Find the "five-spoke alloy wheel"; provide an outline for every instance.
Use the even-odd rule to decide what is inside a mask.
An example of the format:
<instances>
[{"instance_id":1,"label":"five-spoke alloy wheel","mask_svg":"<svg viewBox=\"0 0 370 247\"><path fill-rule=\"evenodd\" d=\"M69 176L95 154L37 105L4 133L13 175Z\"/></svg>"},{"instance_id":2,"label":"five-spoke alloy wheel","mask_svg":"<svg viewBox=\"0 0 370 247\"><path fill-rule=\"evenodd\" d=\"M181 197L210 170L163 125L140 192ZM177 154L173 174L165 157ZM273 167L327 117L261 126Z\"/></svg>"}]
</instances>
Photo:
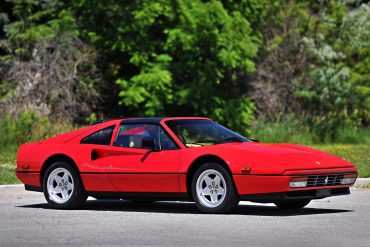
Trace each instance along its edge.
<instances>
[{"instance_id":1,"label":"five-spoke alloy wheel","mask_svg":"<svg viewBox=\"0 0 370 247\"><path fill-rule=\"evenodd\" d=\"M77 208L81 206L86 201L87 197L86 191L84 189L79 176L75 169L69 164L64 162L56 162L49 167L46 171L43 178L43 187L44 195L49 204L54 208L63 209L68 209Z\"/></svg>"},{"instance_id":2,"label":"five-spoke alloy wheel","mask_svg":"<svg viewBox=\"0 0 370 247\"><path fill-rule=\"evenodd\" d=\"M208 213L224 213L230 211L235 208L239 201L238 197L235 191L232 180L229 174L224 167L219 164L215 163L208 163L201 166L195 173L192 182L192 195L197 207L203 212Z\"/></svg>"},{"instance_id":3,"label":"five-spoke alloy wheel","mask_svg":"<svg viewBox=\"0 0 370 247\"><path fill-rule=\"evenodd\" d=\"M74 184L73 179L71 174L67 169L63 168L57 168L52 171L48 177L47 182L47 189L49 197L54 202L62 204L68 201L73 193L74 189Z\"/></svg>"},{"instance_id":4,"label":"five-spoke alloy wheel","mask_svg":"<svg viewBox=\"0 0 370 247\"><path fill-rule=\"evenodd\" d=\"M196 190L199 200L201 204L207 207L214 208L218 206L222 203L225 198L225 195L227 190L225 181L222 175L218 171L211 169L204 171L198 178L196 184Z\"/></svg>"}]
</instances>

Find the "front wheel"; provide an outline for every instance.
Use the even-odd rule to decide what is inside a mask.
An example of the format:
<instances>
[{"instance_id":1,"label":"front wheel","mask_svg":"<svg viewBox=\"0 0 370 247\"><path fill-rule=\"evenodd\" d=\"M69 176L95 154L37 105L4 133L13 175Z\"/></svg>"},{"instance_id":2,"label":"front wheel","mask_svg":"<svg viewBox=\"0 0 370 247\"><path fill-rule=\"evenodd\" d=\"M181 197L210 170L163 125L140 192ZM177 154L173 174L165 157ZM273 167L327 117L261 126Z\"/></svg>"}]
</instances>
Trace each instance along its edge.
<instances>
[{"instance_id":1,"label":"front wheel","mask_svg":"<svg viewBox=\"0 0 370 247\"><path fill-rule=\"evenodd\" d=\"M199 168L195 173L192 182L192 192L193 198L198 209L205 213L225 213L230 211L234 209L238 204L239 200L234 188L232 179L228 172L220 165L216 163L207 163Z\"/></svg>"},{"instance_id":2,"label":"front wheel","mask_svg":"<svg viewBox=\"0 0 370 247\"><path fill-rule=\"evenodd\" d=\"M274 204L278 207L282 209L293 210L301 209L302 208L309 204L311 200L309 199L294 199L290 200L286 200L275 202Z\"/></svg>"},{"instance_id":3,"label":"front wheel","mask_svg":"<svg viewBox=\"0 0 370 247\"><path fill-rule=\"evenodd\" d=\"M44 195L47 201L52 208L63 209L70 209L77 208L83 205L87 198L87 194L84 188L80 178L76 170L71 166L67 163L63 162L56 162L49 167L46 171L43 180L43 187Z\"/></svg>"}]
</instances>

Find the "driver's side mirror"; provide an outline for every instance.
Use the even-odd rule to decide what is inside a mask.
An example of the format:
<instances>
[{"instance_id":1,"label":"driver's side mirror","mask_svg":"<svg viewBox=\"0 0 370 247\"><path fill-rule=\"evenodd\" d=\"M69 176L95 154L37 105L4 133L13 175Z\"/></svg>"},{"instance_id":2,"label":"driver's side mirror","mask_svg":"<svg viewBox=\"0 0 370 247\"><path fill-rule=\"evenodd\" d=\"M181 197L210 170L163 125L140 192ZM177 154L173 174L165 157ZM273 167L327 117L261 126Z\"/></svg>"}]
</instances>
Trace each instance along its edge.
<instances>
[{"instance_id":1,"label":"driver's side mirror","mask_svg":"<svg viewBox=\"0 0 370 247\"><path fill-rule=\"evenodd\" d=\"M147 148L153 151L160 151L160 147L159 149L155 144L155 143L154 139L150 138L145 138L143 139L142 140L142 146L143 148Z\"/></svg>"}]
</instances>

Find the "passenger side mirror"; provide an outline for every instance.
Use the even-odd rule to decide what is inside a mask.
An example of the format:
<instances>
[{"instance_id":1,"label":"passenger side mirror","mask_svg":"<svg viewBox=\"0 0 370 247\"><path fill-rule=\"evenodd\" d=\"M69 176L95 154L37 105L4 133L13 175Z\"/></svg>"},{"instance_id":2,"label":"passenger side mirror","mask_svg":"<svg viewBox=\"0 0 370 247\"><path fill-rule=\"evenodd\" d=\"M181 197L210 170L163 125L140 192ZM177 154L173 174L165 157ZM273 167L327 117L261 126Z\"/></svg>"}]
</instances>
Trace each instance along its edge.
<instances>
[{"instance_id":1,"label":"passenger side mirror","mask_svg":"<svg viewBox=\"0 0 370 247\"><path fill-rule=\"evenodd\" d=\"M145 138L143 139L142 140L142 146L143 148L147 148L153 151L160 151L160 148L156 147L154 139L150 138Z\"/></svg>"}]
</instances>

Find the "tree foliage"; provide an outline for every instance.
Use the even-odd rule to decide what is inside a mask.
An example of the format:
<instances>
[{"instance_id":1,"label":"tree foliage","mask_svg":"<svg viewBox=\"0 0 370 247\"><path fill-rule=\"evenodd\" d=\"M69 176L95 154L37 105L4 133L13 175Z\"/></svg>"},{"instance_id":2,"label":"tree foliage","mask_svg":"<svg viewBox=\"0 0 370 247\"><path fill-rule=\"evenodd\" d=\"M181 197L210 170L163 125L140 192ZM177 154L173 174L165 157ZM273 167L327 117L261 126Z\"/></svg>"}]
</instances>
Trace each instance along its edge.
<instances>
[{"instance_id":1,"label":"tree foliage","mask_svg":"<svg viewBox=\"0 0 370 247\"><path fill-rule=\"evenodd\" d=\"M2 68L6 67L6 73L2 74L2 87L7 89L2 92L0 100L0 107L3 113L13 116L19 115L23 111L29 109L34 110L43 116L50 116L53 120L66 121L81 120L81 116L90 114L94 102L95 95L94 83L99 77L95 68L95 51L79 39L74 18L69 10L60 2L53 0L38 1L33 0L8 1L9 12L2 14L6 16L3 28L4 35L0 48L2 52L0 63Z\"/></svg>"},{"instance_id":2,"label":"tree foliage","mask_svg":"<svg viewBox=\"0 0 370 247\"><path fill-rule=\"evenodd\" d=\"M243 133L248 133L248 128L255 118L274 122L288 115L302 116L312 125L318 126L324 134L335 135L337 126L368 126L370 117L370 41L370 5L364 1L353 0L329 1L209 0L145 0L139 1L117 0L102 1L98 0L12 0L0 5L0 102L10 105L8 99L16 99L11 104L17 109L45 104L51 117L58 119L58 114L72 112L71 119L78 122L84 119L94 119L98 116L119 117L144 116L200 115L209 117ZM32 77L36 91L27 90L26 83ZM34 103L30 104L32 97L20 97L26 92L33 92ZM51 61L58 61L58 66L48 67ZM55 52L64 50L66 54L58 57ZM36 90L40 87L47 90Z\"/></svg>"},{"instance_id":3,"label":"tree foliage","mask_svg":"<svg viewBox=\"0 0 370 247\"><path fill-rule=\"evenodd\" d=\"M336 127L350 125L355 126L368 125L370 117L370 83L369 70L364 68L369 68L370 36L370 6L363 4L354 10L349 10L341 4L337 2L333 2L327 7L322 15L322 20L317 28L321 30L310 37L304 37L303 40L305 44L306 53L310 60L309 66L307 70L307 75L301 78L297 87L296 95L302 100L302 106L308 114L312 115L314 124L320 125L325 132L332 131L334 136Z\"/></svg>"},{"instance_id":4,"label":"tree foliage","mask_svg":"<svg viewBox=\"0 0 370 247\"><path fill-rule=\"evenodd\" d=\"M207 2L190 0L172 1L148 1L132 2L113 1L108 5L98 1L91 1L81 2L77 9L82 23L87 23L85 35L94 41L97 46L110 53L104 60L109 61L109 67L113 70L110 76L120 86L119 102L123 107L123 114L128 115L136 114L145 116L166 115L178 115L181 108L181 114L188 115L203 115L212 117L221 122L226 122L239 128L248 126L253 117L253 103L248 99L246 90L240 90L246 84L239 79L254 71L255 67L253 60L257 53L259 45L259 38L255 35L246 16L236 9L226 9L222 3L218 1ZM230 110L238 112L230 119Z\"/></svg>"}]
</instances>

